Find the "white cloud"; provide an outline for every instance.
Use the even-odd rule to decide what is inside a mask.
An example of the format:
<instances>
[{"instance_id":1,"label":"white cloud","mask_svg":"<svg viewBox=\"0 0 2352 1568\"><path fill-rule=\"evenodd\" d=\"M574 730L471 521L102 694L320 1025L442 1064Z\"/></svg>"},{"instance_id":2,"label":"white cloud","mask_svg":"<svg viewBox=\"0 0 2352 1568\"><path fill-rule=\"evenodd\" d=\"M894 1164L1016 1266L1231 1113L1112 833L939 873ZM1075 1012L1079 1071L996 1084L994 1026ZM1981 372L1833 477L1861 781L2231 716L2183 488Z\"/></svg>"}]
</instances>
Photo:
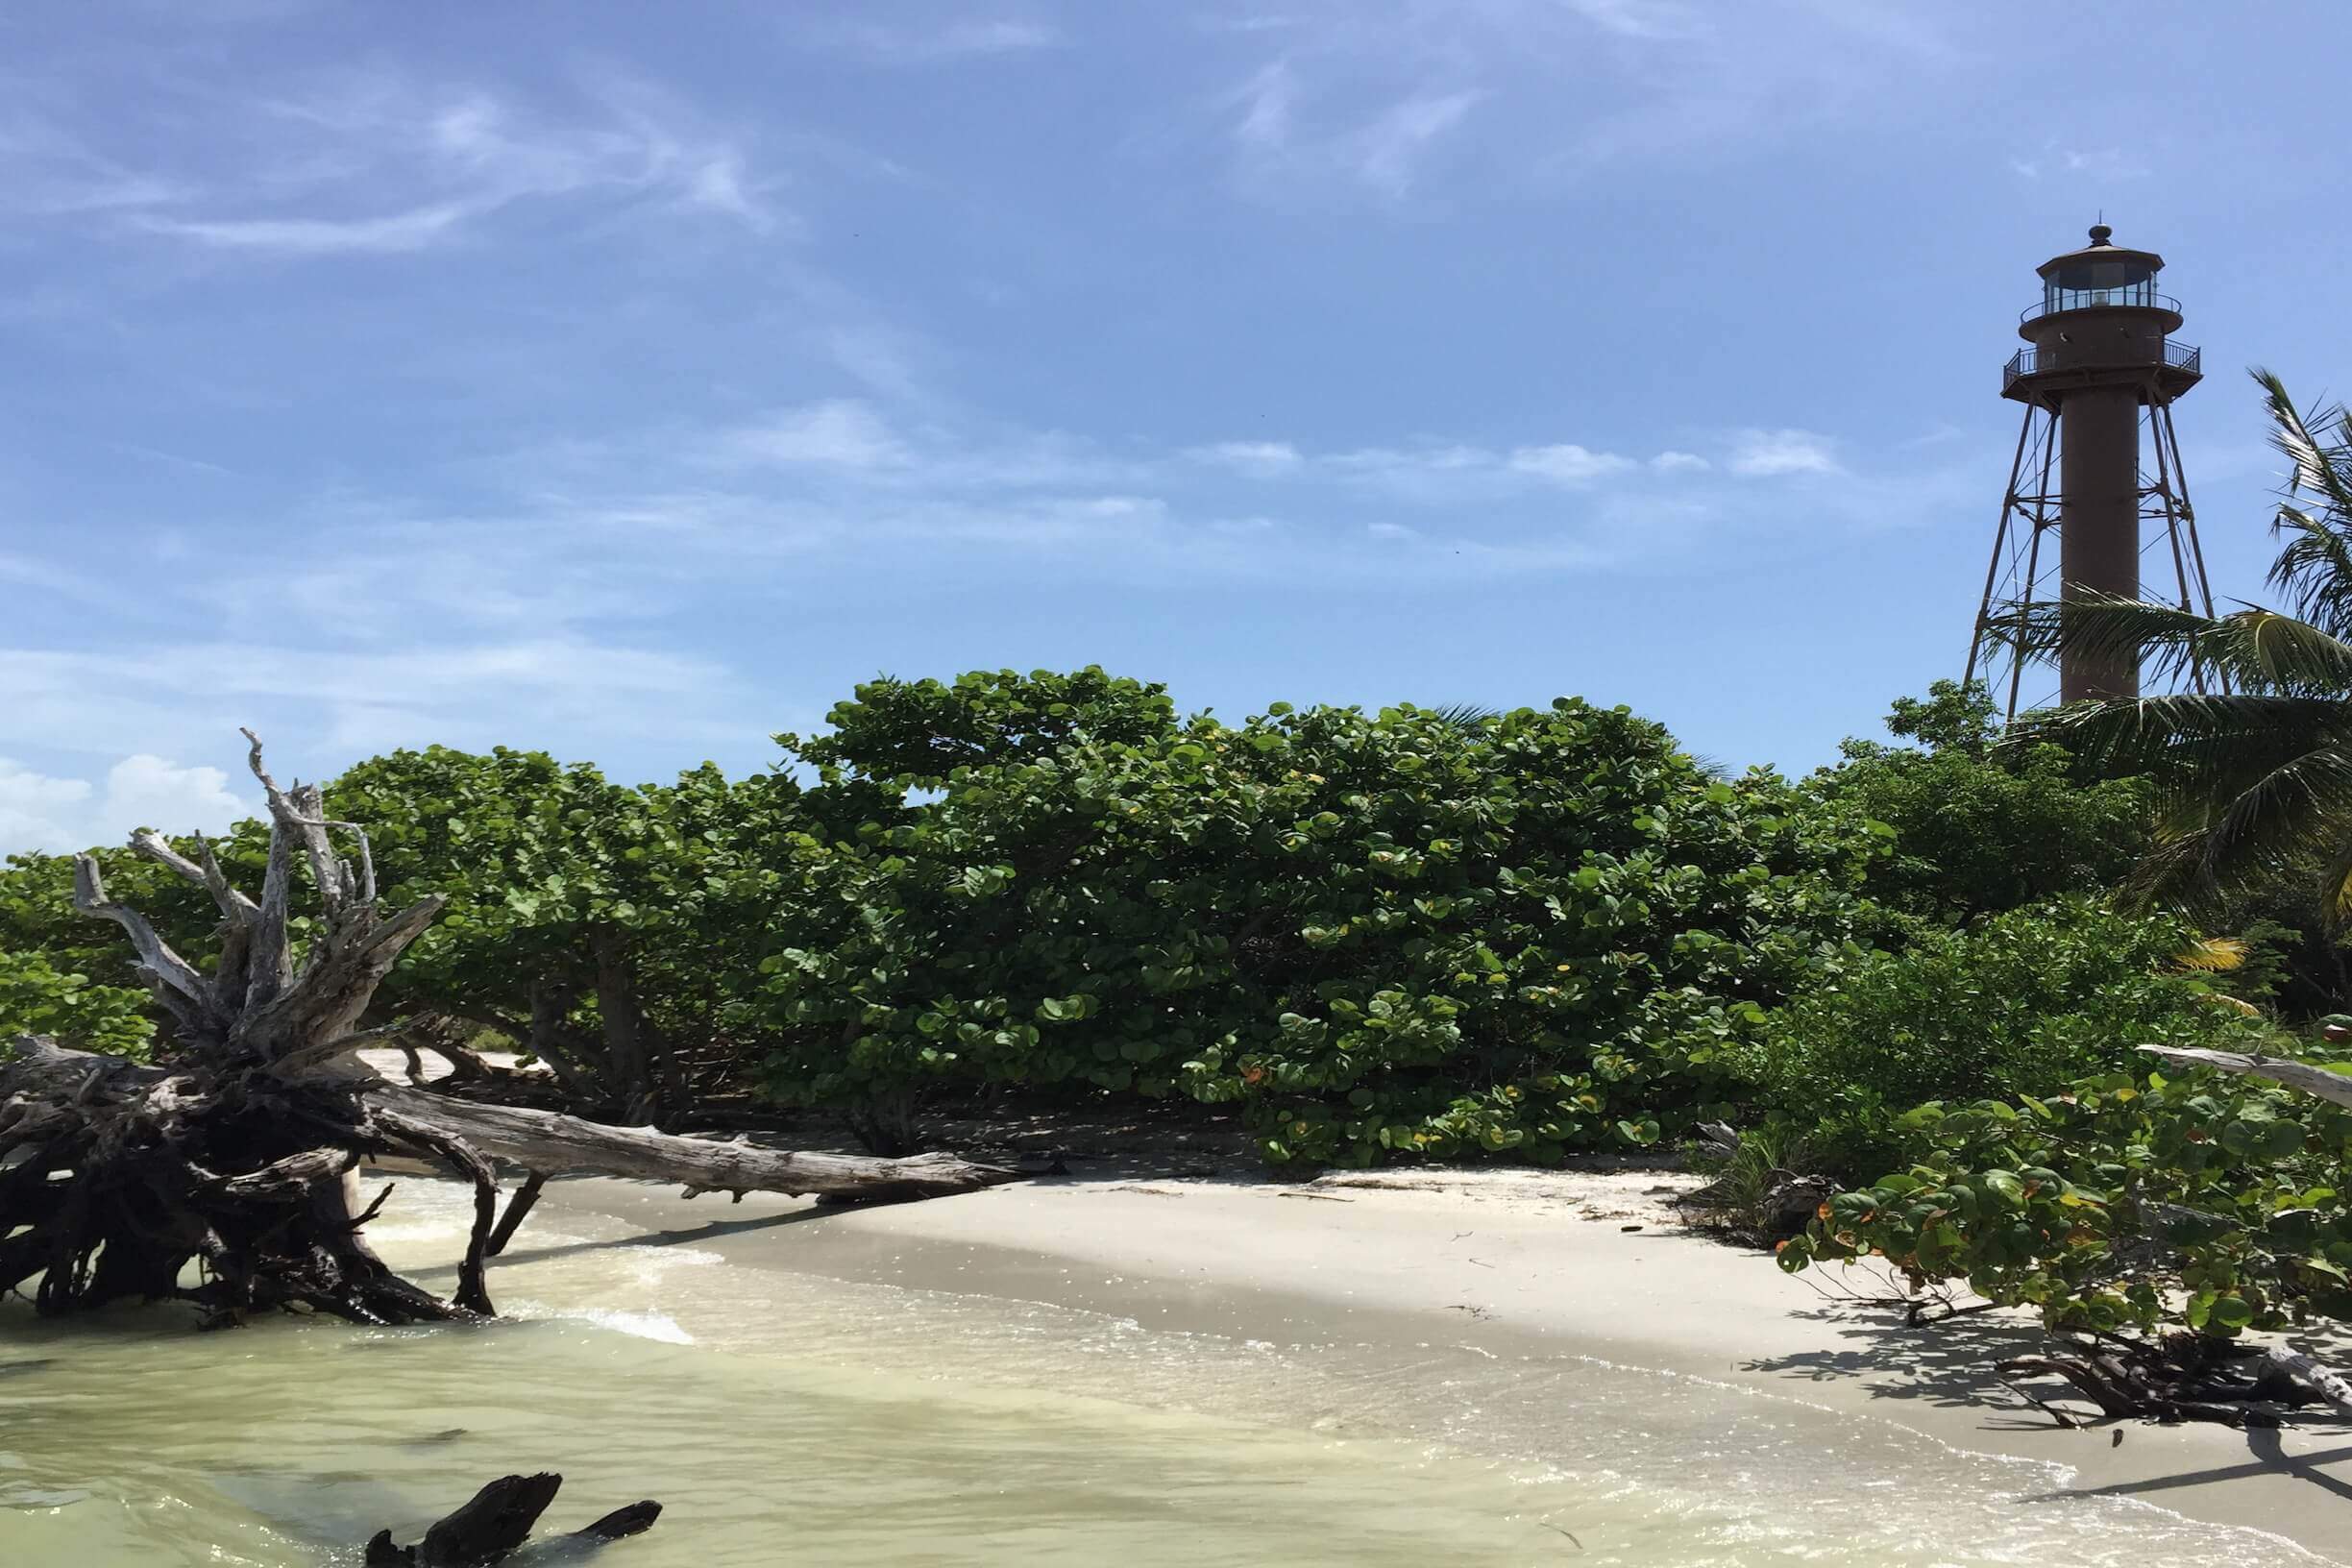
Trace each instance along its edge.
<instances>
[{"instance_id":1,"label":"white cloud","mask_svg":"<svg viewBox=\"0 0 2352 1568\"><path fill-rule=\"evenodd\" d=\"M1306 122L1304 82L1295 64L1280 58L1253 72L1226 102L1238 111L1228 133L1242 160L1244 177L1254 183L1309 191L1362 190L1387 201L1399 201L1410 192L1432 149L1463 123L1485 94L1478 87L1420 88L1400 97L1389 97L1369 110L1355 105L1334 106L1315 124Z\"/></svg>"},{"instance_id":2,"label":"white cloud","mask_svg":"<svg viewBox=\"0 0 2352 1568\"><path fill-rule=\"evenodd\" d=\"M1580 178L1606 162L1744 159L1809 125L1916 106L1974 59L1950 40L1971 31L1967 16L1899 8L1877 0L1802 0L1780 6L1704 4L1697 0L1475 0L1471 3L1366 6L1356 0L1295 0L1236 73L1234 89L1204 107L1202 130L1224 138L1251 195L1285 205L1369 197L1399 209L1431 191L1453 203ZM1440 154L1447 159L1442 182L1433 172Z\"/></svg>"},{"instance_id":3,"label":"white cloud","mask_svg":"<svg viewBox=\"0 0 2352 1568\"><path fill-rule=\"evenodd\" d=\"M1520 448L1511 454L1508 464L1511 470L1568 484L1583 483L1607 475L1623 472L1635 466L1630 459L1612 453L1596 452L1577 444L1560 444Z\"/></svg>"},{"instance_id":4,"label":"white cloud","mask_svg":"<svg viewBox=\"0 0 2352 1568\"><path fill-rule=\"evenodd\" d=\"M104 814L126 831L132 826L151 826L164 831L217 830L254 813L257 806L228 788L229 776L222 769L205 766L184 767L144 752L120 760L109 770L104 796Z\"/></svg>"},{"instance_id":5,"label":"white cloud","mask_svg":"<svg viewBox=\"0 0 2352 1568\"><path fill-rule=\"evenodd\" d=\"M163 639L132 644L106 653L0 648L0 686L12 699L0 707L0 749L70 744L83 753L181 756L242 752L238 725L258 729L289 772L328 773L360 754L393 745L552 745L603 737L691 739L725 732L721 717L742 702L741 685L725 666L690 654L565 634L515 640L326 648ZM150 798L173 787L197 805L215 797L212 775L195 769L176 787L145 768L122 773L123 796ZM615 578L649 569L650 559L611 562ZM456 528L442 542L462 560L469 534ZM400 604L397 588L388 588L385 602Z\"/></svg>"},{"instance_id":6,"label":"white cloud","mask_svg":"<svg viewBox=\"0 0 2352 1568\"><path fill-rule=\"evenodd\" d=\"M60 217L130 211L185 198L192 191L179 182L129 167L94 150L83 140L20 107L0 125L0 208L35 217Z\"/></svg>"},{"instance_id":7,"label":"white cloud","mask_svg":"<svg viewBox=\"0 0 2352 1568\"><path fill-rule=\"evenodd\" d=\"M0 583L17 584L39 593L101 607L119 613L124 595L110 585L32 557L0 553Z\"/></svg>"},{"instance_id":8,"label":"white cloud","mask_svg":"<svg viewBox=\"0 0 2352 1568\"><path fill-rule=\"evenodd\" d=\"M2009 167L2022 178L2036 181L2046 175L2078 175L2094 181L2133 180L2146 177L2151 171L2145 163L2119 148L2066 148L2046 142L2040 152L2030 157L2011 158Z\"/></svg>"},{"instance_id":9,"label":"white cloud","mask_svg":"<svg viewBox=\"0 0 2352 1568\"><path fill-rule=\"evenodd\" d=\"M772 227L775 218L752 192L742 155L731 148L711 153L688 173L683 183L682 200L685 205L733 216L761 232Z\"/></svg>"},{"instance_id":10,"label":"white cloud","mask_svg":"<svg viewBox=\"0 0 2352 1568\"><path fill-rule=\"evenodd\" d=\"M1322 460L1332 468L1345 472L1383 474L1457 471L1492 468L1497 458L1491 451L1462 444L1450 444L1405 450L1390 448L1363 448L1334 453Z\"/></svg>"},{"instance_id":11,"label":"white cloud","mask_svg":"<svg viewBox=\"0 0 2352 1568\"><path fill-rule=\"evenodd\" d=\"M1386 539L1410 539L1419 537L1418 530L1406 526L1387 522L1375 522L1366 526L1365 531L1373 537Z\"/></svg>"},{"instance_id":12,"label":"white cloud","mask_svg":"<svg viewBox=\"0 0 2352 1568\"><path fill-rule=\"evenodd\" d=\"M1298 468L1302 460L1296 446L1286 442L1256 441L1227 441L1189 450L1187 453L1192 460L1261 475L1285 473Z\"/></svg>"},{"instance_id":13,"label":"white cloud","mask_svg":"<svg viewBox=\"0 0 2352 1568\"><path fill-rule=\"evenodd\" d=\"M1626 37L1648 39L1685 39L1705 31L1690 6L1675 0L1566 0L1567 9L1605 31Z\"/></svg>"},{"instance_id":14,"label":"white cloud","mask_svg":"<svg viewBox=\"0 0 2352 1568\"><path fill-rule=\"evenodd\" d=\"M1667 450L1659 453L1650 459L1650 467L1661 472L1699 472L1708 470L1712 466L1705 457L1684 451Z\"/></svg>"},{"instance_id":15,"label":"white cloud","mask_svg":"<svg viewBox=\"0 0 2352 1568\"><path fill-rule=\"evenodd\" d=\"M132 830L147 826L174 834L199 830L216 834L257 810L257 804L228 789L229 777L220 768L181 766L150 753L124 757L109 769L101 785L86 779L47 776L0 757L0 853L35 850L59 853L124 841Z\"/></svg>"},{"instance_id":16,"label":"white cloud","mask_svg":"<svg viewBox=\"0 0 2352 1568\"><path fill-rule=\"evenodd\" d=\"M79 822L94 791L86 780L51 777L30 771L0 757L0 853L35 849L55 852L85 846L95 840L77 841L69 822Z\"/></svg>"},{"instance_id":17,"label":"white cloud","mask_svg":"<svg viewBox=\"0 0 2352 1568\"><path fill-rule=\"evenodd\" d=\"M1232 131L1237 140L1248 147L1278 154L1288 146L1291 135L1294 106L1298 89L1296 72L1286 60L1277 60L1253 74L1236 96L1244 110Z\"/></svg>"},{"instance_id":18,"label":"white cloud","mask_svg":"<svg viewBox=\"0 0 2352 1568\"><path fill-rule=\"evenodd\" d=\"M732 431L721 439L721 453L739 461L772 465L821 465L858 470L900 465L909 458L905 445L870 406L855 400L829 400L780 412L758 425Z\"/></svg>"},{"instance_id":19,"label":"white cloud","mask_svg":"<svg viewBox=\"0 0 2352 1568\"><path fill-rule=\"evenodd\" d=\"M818 23L802 28L800 36L806 42L858 55L882 64L920 64L975 57L1018 55L1060 46L1066 41L1059 29L1041 21L1012 18L964 20L930 29L862 20Z\"/></svg>"},{"instance_id":20,"label":"white cloud","mask_svg":"<svg viewBox=\"0 0 2352 1568\"><path fill-rule=\"evenodd\" d=\"M136 227L152 233L188 239L216 247L273 251L287 255L307 256L358 253L401 253L421 250L447 236L460 222L479 208L460 204L443 204L382 216L344 220L312 218L190 220L145 215L135 220Z\"/></svg>"},{"instance_id":21,"label":"white cloud","mask_svg":"<svg viewBox=\"0 0 2352 1568\"><path fill-rule=\"evenodd\" d=\"M1436 141L1460 125L1482 95L1476 90L1415 95L1390 107L1338 145L1342 160L1360 182L1392 198L1401 198L1412 187L1423 155Z\"/></svg>"},{"instance_id":22,"label":"white cloud","mask_svg":"<svg viewBox=\"0 0 2352 1568\"><path fill-rule=\"evenodd\" d=\"M1829 438L1799 429L1751 429L1738 433L1729 461L1730 472L1745 477L1770 477L1794 474L1834 475L1842 471L1831 452Z\"/></svg>"}]
</instances>

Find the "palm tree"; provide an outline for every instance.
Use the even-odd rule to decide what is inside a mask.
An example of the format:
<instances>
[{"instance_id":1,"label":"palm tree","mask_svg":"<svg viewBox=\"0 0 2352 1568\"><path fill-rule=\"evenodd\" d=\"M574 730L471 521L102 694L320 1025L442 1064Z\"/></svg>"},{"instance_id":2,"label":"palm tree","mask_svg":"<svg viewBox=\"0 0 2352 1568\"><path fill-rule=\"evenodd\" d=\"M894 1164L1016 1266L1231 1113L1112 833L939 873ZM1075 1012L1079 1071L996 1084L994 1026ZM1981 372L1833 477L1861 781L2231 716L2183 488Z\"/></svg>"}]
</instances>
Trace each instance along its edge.
<instances>
[{"instance_id":1,"label":"palm tree","mask_svg":"<svg viewBox=\"0 0 2352 1568\"><path fill-rule=\"evenodd\" d=\"M2146 889L2193 897L2298 882L2314 886L2330 924L2352 919L2352 415L2340 405L2305 416L2275 375L2254 372L2266 396L2272 443L2291 464L2272 530L2283 542L2267 577L2286 609L2249 604L2218 617L2126 599L2077 599L2019 612L2009 634L2023 655L2068 650L2136 658L2159 685L2194 675L2196 690L2077 703L2021 720L2018 738L2056 740L2099 772L2148 776L2159 790L2164 830L2143 876Z\"/></svg>"}]
</instances>

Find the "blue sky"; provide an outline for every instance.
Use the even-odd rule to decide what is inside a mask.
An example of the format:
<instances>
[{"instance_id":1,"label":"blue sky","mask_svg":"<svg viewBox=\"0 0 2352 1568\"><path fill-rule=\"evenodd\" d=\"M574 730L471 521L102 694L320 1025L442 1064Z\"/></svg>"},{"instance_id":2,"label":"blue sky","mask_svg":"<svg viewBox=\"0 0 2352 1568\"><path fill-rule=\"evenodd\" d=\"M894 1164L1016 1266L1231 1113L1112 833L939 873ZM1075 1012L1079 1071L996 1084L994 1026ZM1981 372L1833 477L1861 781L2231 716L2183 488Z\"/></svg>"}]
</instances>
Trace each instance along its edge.
<instances>
[{"instance_id":1,"label":"blue sky","mask_svg":"<svg viewBox=\"0 0 2352 1568\"><path fill-rule=\"evenodd\" d=\"M535 746L647 779L708 758L747 771L867 675L1100 663L1237 718L1270 701L1629 702L1719 760L1810 767L1962 658L2017 422L1997 389L2035 266L2104 210L2121 241L2162 249L2209 373L2179 417L2217 592L2258 594L2272 463L2242 365L2266 363L2315 396L2352 371L2352 323L2340 308L2340 73L2352 14L2326 4L1905 5L1887 0L1526 0L608 6L243 0L13 0L0 15L0 849L222 821L247 801L235 726L259 728L286 770L316 775L394 745Z\"/></svg>"}]
</instances>

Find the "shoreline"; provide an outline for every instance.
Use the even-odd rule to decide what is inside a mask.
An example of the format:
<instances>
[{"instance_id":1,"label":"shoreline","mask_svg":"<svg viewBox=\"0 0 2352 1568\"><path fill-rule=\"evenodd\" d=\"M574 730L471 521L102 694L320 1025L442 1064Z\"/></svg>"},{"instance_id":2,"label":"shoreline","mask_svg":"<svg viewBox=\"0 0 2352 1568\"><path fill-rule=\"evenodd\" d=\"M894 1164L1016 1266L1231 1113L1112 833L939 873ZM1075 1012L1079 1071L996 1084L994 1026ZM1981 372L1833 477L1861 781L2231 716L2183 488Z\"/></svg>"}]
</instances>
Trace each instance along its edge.
<instances>
[{"instance_id":1,"label":"shoreline","mask_svg":"<svg viewBox=\"0 0 2352 1568\"><path fill-rule=\"evenodd\" d=\"M2065 1467L2068 1479L2017 1506L2126 1498L2205 1524L2263 1531L2331 1562L2352 1562L2352 1417L2305 1410L2282 1433L2111 1423L2061 1431L1993 1380L1992 1363L2040 1340L2038 1329L2004 1312L1910 1330L1885 1311L1834 1302L1760 1255L1679 1227L1659 1198L1689 1180L1656 1172L1471 1171L1330 1176L1314 1183L1059 1178L882 1208L824 1209L806 1201L752 1193L738 1204L605 1177L560 1179L549 1185L541 1213L597 1213L639 1228L645 1242L690 1246L739 1266L911 1290L1046 1304L1166 1331L1257 1342L1460 1349L1489 1358L1567 1357L1703 1382L1850 1424L1890 1423L1961 1454ZM529 1254L527 1224L514 1250Z\"/></svg>"}]
</instances>

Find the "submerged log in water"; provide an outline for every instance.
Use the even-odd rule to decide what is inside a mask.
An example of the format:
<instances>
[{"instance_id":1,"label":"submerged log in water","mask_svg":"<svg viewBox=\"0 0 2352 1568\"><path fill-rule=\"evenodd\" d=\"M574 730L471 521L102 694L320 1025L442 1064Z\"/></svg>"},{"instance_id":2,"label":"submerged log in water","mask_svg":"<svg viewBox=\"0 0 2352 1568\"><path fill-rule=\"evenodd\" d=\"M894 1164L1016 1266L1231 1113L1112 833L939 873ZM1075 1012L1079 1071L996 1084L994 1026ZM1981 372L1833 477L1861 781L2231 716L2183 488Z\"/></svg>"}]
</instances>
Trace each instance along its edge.
<instances>
[{"instance_id":1,"label":"submerged log in water","mask_svg":"<svg viewBox=\"0 0 2352 1568\"><path fill-rule=\"evenodd\" d=\"M45 1315L61 1315L127 1298L193 1300L219 1325L275 1307L322 1311L364 1323L403 1323L490 1315L485 1265L513 1229L498 1235L497 1158L537 1172L586 1170L675 1183L692 1190L898 1199L965 1191L1016 1179L1018 1173L938 1155L897 1160L772 1150L463 1100L389 1084L358 1064L357 1053L398 1029L358 1027L380 982L441 907L433 896L388 917L380 912L367 837L354 824L328 820L315 786L278 787L253 740L249 762L271 809L270 853L258 900L230 886L208 844L189 861L154 833L135 836L135 849L210 893L222 916L220 952L209 973L174 951L139 912L110 900L94 860L77 861L76 907L122 926L140 956L139 971L176 1025L164 1062L152 1067L20 1037L0 1065L0 1293L38 1275L35 1303ZM364 1241L364 1227L385 1199L362 1204L355 1173L363 1159L407 1155L449 1166L475 1186L475 1217L453 1297L445 1301L395 1275ZM299 967L288 932L297 855L306 859L320 904ZM336 857L330 830L351 834L357 859Z\"/></svg>"},{"instance_id":2,"label":"submerged log in water","mask_svg":"<svg viewBox=\"0 0 2352 1568\"><path fill-rule=\"evenodd\" d=\"M561 1475L542 1472L531 1476L508 1475L487 1483L467 1504L435 1523L416 1546L395 1546L389 1529L381 1531L365 1545L365 1568L476 1568L497 1562L526 1542L562 1485ZM639 1533L651 1527L662 1511L660 1503L647 1500L614 1510L566 1538L587 1542L602 1542Z\"/></svg>"}]
</instances>

